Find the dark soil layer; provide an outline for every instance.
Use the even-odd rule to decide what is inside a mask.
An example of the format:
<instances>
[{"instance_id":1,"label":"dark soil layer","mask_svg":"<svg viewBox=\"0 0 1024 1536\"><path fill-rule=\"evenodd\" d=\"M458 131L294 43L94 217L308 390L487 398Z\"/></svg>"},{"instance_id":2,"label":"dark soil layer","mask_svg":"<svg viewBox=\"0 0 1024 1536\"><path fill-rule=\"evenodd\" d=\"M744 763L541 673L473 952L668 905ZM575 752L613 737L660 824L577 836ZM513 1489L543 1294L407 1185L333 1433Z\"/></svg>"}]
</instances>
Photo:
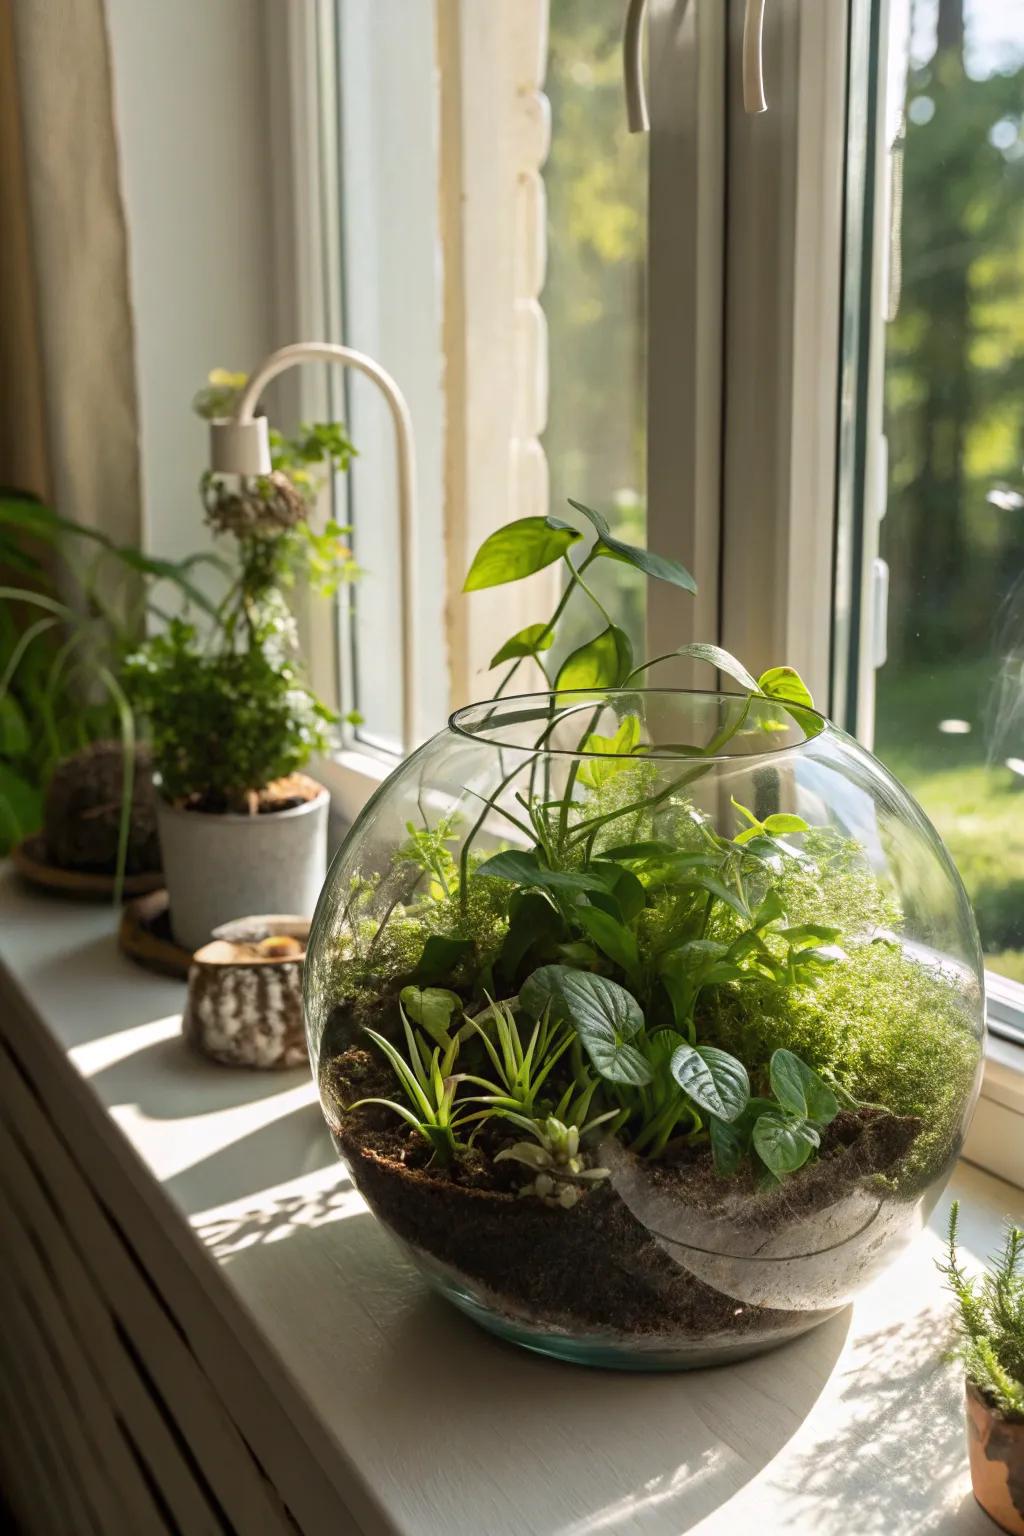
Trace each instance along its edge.
<instances>
[{"instance_id":1,"label":"dark soil layer","mask_svg":"<svg viewBox=\"0 0 1024 1536\"><path fill-rule=\"evenodd\" d=\"M96 742L62 761L55 770L46 791L44 810L44 834L48 859L59 868L99 874L112 874L116 867L122 808L124 751L120 741ZM152 764L148 746L136 746L126 868L128 875L160 870L160 852L157 832L155 792L152 781Z\"/></svg>"},{"instance_id":2,"label":"dark soil layer","mask_svg":"<svg viewBox=\"0 0 1024 1536\"><path fill-rule=\"evenodd\" d=\"M759 1341L790 1333L829 1315L859 1285L850 1263L877 1266L879 1242L828 1255L829 1225L837 1207L859 1222L865 1180L880 1186L867 1200L871 1210L896 1199L875 1176L894 1167L914 1139L919 1124L872 1110L840 1114L824 1138L820 1158L770 1192L757 1189L753 1175L721 1178L704 1148L678 1166L646 1163L613 1144L602 1146L599 1160L613 1167L612 1179L586 1187L573 1209L554 1208L516 1191L530 1174L512 1162L493 1163L485 1142L450 1170L429 1167L430 1148L386 1110L368 1105L347 1115L339 1107L369 1093L393 1097L394 1085L382 1063L365 1050L354 1048L321 1066L321 1088L336 1143L369 1205L395 1235L442 1266L489 1305L544 1327L646 1339ZM803 1295L797 1282L791 1308L783 1271L797 1262L819 1216L831 1283ZM747 1280L751 1261L769 1270L770 1305L754 1304ZM782 1261L758 1259L783 1237ZM699 1250L708 1233L716 1246L708 1257ZM787 1253L784 1238L795 1229L800 1235ZM726 1290L705 1282L723 1277Z\"/></svg>"},{"instance_id":3,"label":"dark soil layer","mask_svg":"<svg viewBox=\"0 0 1024 1536\"><path fill-rule=\"evenodd\" d=\"M231 802L226 796L210 793L192 795L180 803L179 808L203 814L223 814L228 813L258 815L270 814L295 808L315 799L322 793L322 786L305 774L295 773L274 781L261 788L248 791L240 802Z\"/></svg>"}]
</instances>

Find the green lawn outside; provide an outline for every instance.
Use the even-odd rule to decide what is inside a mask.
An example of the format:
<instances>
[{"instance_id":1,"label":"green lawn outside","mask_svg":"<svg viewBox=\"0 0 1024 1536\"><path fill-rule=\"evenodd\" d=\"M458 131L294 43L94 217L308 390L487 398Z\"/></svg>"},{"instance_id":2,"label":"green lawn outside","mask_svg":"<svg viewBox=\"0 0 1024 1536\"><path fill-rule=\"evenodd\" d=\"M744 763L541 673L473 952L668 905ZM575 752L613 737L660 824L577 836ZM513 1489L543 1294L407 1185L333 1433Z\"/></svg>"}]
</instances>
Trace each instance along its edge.
<instances>
[{"instance_id":1,"label":"green lawn outside","mask_svg":"<svg viewBox=\"0 0 1024 1536\"><path fill-rule=\"evenodd\" d=\"M984 716L991 686L992 662L981 661L928 673L882 669L878 675L875 752L919 800L947 844L975 907L987 961L991 969L1024 983L1024 779L999 761L988 763ZM939 721L952 718L965 720L973 727L968 735L952 735L939 732Z\"/></svg>"}]
</instances>

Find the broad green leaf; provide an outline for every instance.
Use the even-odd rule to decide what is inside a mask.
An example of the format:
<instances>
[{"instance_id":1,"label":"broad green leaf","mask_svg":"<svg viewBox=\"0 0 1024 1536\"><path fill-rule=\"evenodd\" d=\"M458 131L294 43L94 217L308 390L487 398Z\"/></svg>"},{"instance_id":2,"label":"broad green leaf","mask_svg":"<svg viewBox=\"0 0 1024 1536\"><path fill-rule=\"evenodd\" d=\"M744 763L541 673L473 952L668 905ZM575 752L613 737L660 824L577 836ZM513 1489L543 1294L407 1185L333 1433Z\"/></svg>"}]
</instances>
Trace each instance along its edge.
<instances>
[{"instance_id":1,"label":"broad green leaf","mask_svg":"<svg viewBox=\"0 0 1024 1536\"><path fill-rule=\"evenodd\" d=\"M674 1053L671 1060L671 1074L688 1097L709 1114L727 1122L735 1121L747 1105L750 1095L748 1074L742 1063L727 1052L711 1046L694 1047L684 1043Z\"/></svg>"},{"instance_id":2,"label":"broad green leaf","mask_svg":"<svg viewBox=\"0 0 1024 1536\"><path fill-rule=\"evenodd\" d=\"M651 840L617 845L600 850L600 859L622 862L646 862L652 859L675 855L675 844Z\"/></svg>"},{"instance_id":3,"label":"broad green leaf","mask_svg":"<svg viewBox=\"0 0 1024 1536\"><path fill-rule=\"evenodd\" d=\"M558 1016L572 1023L595 1069L606 1080L641 1086L653 1080L650 1066L633 1042L642 1031L644 1022L642 1010L633 995L610 979L591 973L555 965L541 968L531 976L520 991L520 1002L531 1016L539 1018L549 1004Z\"/></svg>"},{"instance_id":4,"label":"broad green leaf","mask_svg":"<svg viewBox=\"0 0 1024 1536\"><path fill-rule=\"evenodd\" d=\"M773 813L766 818L763 824L766 831L773 836L801 833L809 831L809 824L800 816L789 813Z\"/></svg>"},{"instance_id":5,"label":"broad green leaf","mask_svg":"<svg viewBox=\"0 0 1024 1536\"><path fill-rule=\"evenodd\" d=\"M502 972L510 976L514 974L528 950L539 938L559 932L561 920L548 898L537 891L527 890L516 894L512 899L509 910L509 925L502 946L499 959Z\"/></svg>"},{"instance_id":6,"label":"broad green leaf","mask_svg":"<svg viewBox=\"0 0 1024 1536\"><path fill-rule=\"evenodd\" d=\"M800 705L813 708L813 699L809 690L796 670L787 666L778 666L765 670L757 680L756 689L768 697L790 704Z\"/></svg>"},{"instance_id":7,"label":"broad green leaf","mask_svg":"<svg viewBox=\"0 0 1024 1536\"><path fill-rule=\"evenodd\" d=\"M603 515L569 497L569 504L589 520L598 535L598 542L595 546L596 552L632 565L647 575L667 582L691 593L696 593L696 583L689 571L679 562L624 542L612 534Z\"/></svg>"},{"instance_id":8,"label":"broad green leaf","mask_svg":"<svg viewBox=\"0 0 1024 1536\"><path fill-rule=\"evenodd\" d=\"M420 958L412 973L412 981L422 986L430 986L447 981L456 965L474 947L471 940L432 935L426 941Z\"/></svg>"},{"instance_id":9,"label":"broad green leaf","mask_svg":"<svg viewBox=\"0 0 1024 1536\"><path fill-rule=\"evenodd\" d=\"M409 1020L418 1025L439 1045L446 1048L451 1045L450 1025L453 1015L461 1010L462 1004L457 994L442 988L411 985L403 988L400 993L400 1002Z\"/></svg>"},{"instance_id":10,"label":"broad green leaf","mask_svg":"<svg viewBox=\"0 0 1024 1536\"><path fill-rule=\"evenodd\" d=\"M600 875L583 871L552 870L543 864L535 851L506 850L493 856L477 867L476 874L499 878L524 887L535 887L576 894L607 888L608 881Z\"/></svg>"},{"instance_id":11,"label":"broad green leaf","mask_svg":"<svg viewBox=\"0 0 1024 1536\"><path fill-rule=\"evenodd\" d=\"M764 696L779 701L808 738L813 738L824 729L825 720L813 710L813 697L797 671L787 665L768 669L758 678L758 689Z\"/></svg>"},{"instance_id":12,"label":"broad green leaf","mask_svg":"<svg viewBox=\"0 0 1024 1536\"><path fill-rule=\"evenodd\" d=\"M707 1124L714 1165L718 1173L727 1176L734 1174L740 1168L749 1146L750 1130L710 1115Z\"/></svg>"},{"instance_id":13,"label":"broad green leaf","mask_svg":"<svg viewBox=\"0 0 1024 1536\"><path fill-rule=\"evenodd\" d=\"M685 886L696 886L730 906L744 920L749 921L750 914L746 904L736 891L711 876L698 873L688 873L678 882Z\"/></svg>"},{"instance_id":14,"label":"broad green leaf","mask_svg":"<svg viewBox=\"0 0 1024 1536\"><path fill-rule=\"evenodd\" d=\"M632 977L639 969L640 959L636 938L630 929L597 906L580 906L574 911L573 918L585 931L602 952Z\"/></svg>"},{"instance_id":15,"label":"broad green leaf","mask_svg":"<svg viewBox=\"0 0 1024 1536\"><path fill-rule=\"evenodd\" d=\"M602 858L591 864L590 870L608 882L610 893L624 922L631 922L646 906L646 889L634 873Z\"/></svg>"},{"instance_id":16,"label":"broad green leaf","mask_svg":"<svg viewBox=\"0 0 1024 1536\"><path fill-rule=\"evenodd\" d=\"M770 1063L770 1078L772 1090L781 1106L792 1113L801 1116L807 1116L807 1103L804 1089L803 1064L795 1054L785 1049L777 1049L772 1055Z\"/></svg>"},{"instance_id":17,"label":"broad green leaf","mask_svg":"<svg viewBox=\"0 0 1024 1536\"><path fill-rule=\"evenodd\" d=\"M776 890L771 889L766 894L754 914L753 925L755 931L759 932L770 924L784 917L785 913L781 898Z\"/></svg>"},{"instance_id":18,"label":"broad green leaf","mask_svg":"<svg viewBox=\"0 0 1024 1536\"><path fill-rule=\"evenodd\" d=\"M599 788L629 764L614 760L635 752L640 743L640 722L636 715L628 715L623 718L614 736L608 736L592 733L585 738L582 751L593 755L595 760L584 760L581 764L578 775L579 781L591 787Z\"/></svg>"},{"instance_id":19,"label":"broad green leaf","mask_svg":"<svg viewBox=\"0 0 1024 1536\"><path fill-rule=\"evenodd\" d=\"M548 516L535 516L517 520L498 529L483 542L475 556L462 589L468 592L492 587L521 579L542 569L560 559L582 536L579 531L559 519Z\"/></svg>"},{"instance_id":20,"label":"broad green leaf","mask_svg":"<svg viewBox=\"0 0 1024 1536\"><path fill-rule=\"evenodd\" d=\"M805 939L818 940L827 943L831 943L839 937L841 929L827 925L811 923L804 923L778 930L778 937L786 939L789 944L794 945Z\"/></svg>"},{"instance_id":21,"label":"broad green leaf","mask_svg":"<svg viewBox=\"0 0 1024 1536\"><path fill-rule=\"evenodd\" d=\"M507 640L491 659L488 667L493 668L507 660L537 655L551 647L554 639L554 632L549 624L537 623L524 628Z\"/></svg>"},{"instance_id":22,"label":"broad green leaf","mask_svg":"<svg viewBox=\"0 0 1024 1536\"><path fill-rule=\"evenodd\" d=\"M616 625L610 626L573 651L561 665L555 681L556 691L603 689L614 688L624 682L632 666L632 649L627 634Z\"/></svg>"},{"instance_id":23,"label":"broad green leaf","mask_svg":"<svg viewBox=\"0 0 1024 1536\"><path fill-rule=\"evenodd\" d=\"M804 1121L768 1112L759 1117L754 1125L752 1138L755 1151L770 1172L777 1176L796 1171L805 1163L819 1144L816 1131Z\"/></svg>"},{"instance_id":24,"label":"broad green leaf","mask_svg":"<svg viewBox=\"0 0 1024 1536\"><path fill-rule=\"evenodd\" d=\"M739 682L748 692L757 693L759 684L752 674L730 653L717 645L700 642L693 642L681 646L675 650L664 654L642 664L632 675L635 676L662 661L682 657L705 662Z\"/></svg>"},{"instance_id":25,"label":"broad green leaf","mask_svg":"<svg viewBox=\"0 0 1024 1536\"><path fill-rule=\"evenodd\" d=\"M835 1094L810 1067L791 1051L781 1048L773 1052L769 1070L772 1089L780 1104L791 1112L821 1125L829 1124L838 1112L839 1106Z\"/></svg>"}]
</instances>

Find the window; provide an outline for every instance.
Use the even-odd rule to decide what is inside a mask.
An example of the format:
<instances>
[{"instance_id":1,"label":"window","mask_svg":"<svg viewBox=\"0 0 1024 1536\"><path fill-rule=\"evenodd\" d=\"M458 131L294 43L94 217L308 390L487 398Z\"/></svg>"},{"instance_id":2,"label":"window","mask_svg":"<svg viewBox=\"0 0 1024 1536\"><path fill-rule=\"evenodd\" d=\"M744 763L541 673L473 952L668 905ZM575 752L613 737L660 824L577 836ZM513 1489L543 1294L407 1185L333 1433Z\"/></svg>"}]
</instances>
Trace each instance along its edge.
<instances>
[{"instance_id":1,"label":"window","mask_svg":"<svg viewBox=\"0 0 1024 1536\"><path fill-rule=\"evenodd\" d=\"M791 660L835 719L867 741L913 789L953 850L979 914L997 1027L1024 1027L1024 354L1024 16L997 0L782 0L764 10L765 117L743 110L744 5L660 3L647 6L649 135L628 135L621 79L624 0L423 0L319 0L290 23L317 89L306 132L315 141L305 244L320 306L303 327L365 347L390 367L411 399L420 457L417 622L419 734L430 734L449 708L489 690L488 659L508 631L550 610L561 573L542 572L526 590L461 598L461 578L480 539L510 517L567 510L569 494L601 507L629 538L681 558L698 577L698 598L634 586L624 568L602 563L602 598L639 650L659 655L692 638L717 640L756 668ZM400 747L394 501L387 424L355 383L340 397L362 455L342 493L367 576L340 613L340 702L363 716L346 743L360 773L342 804L354 811ZM679 663L662 680L700 685L707 671Z\"/></svg>"},{"instance_id":2,"label":"window","mask_svg":"<svg viewBox=\"0 0 1024 1536\"><path fill-rule=\"evenodd\" d=\"M627 132L622 83L622 0L551 0L545 90L552 118L551 145L543 171L547 202L547 274L540 300L547 320L549 393L548 422L543 441L548 466L551 510L590 533L589 525L566 505L568 496L604 510L627 540L643 545L646 534L646 367L647 137ZM639 573L597 564L593 572L594 587L614 622L627 632L637 655L644 652L645 592ZM561 636L561 654L590 637L594 618L579 612L579 629Z\"/></svg>"},{"instance_id":3,"label":"window","mask_svg":"<svg viewBox=\"0 0 1024 1536\"><path fill-rule=\"evenodd\" d=\"M876 55L887 62L876 74L873 118L876 222L866 324L857 339L864 389L862 515L846 652L837 655L846 718L920 800L954 857L974 905L991 980L994 1022L1008 1029L1024 1014L1024 415L1024 13L997 0L901 0L890 5Z\"/></svg>"}]
</instances>

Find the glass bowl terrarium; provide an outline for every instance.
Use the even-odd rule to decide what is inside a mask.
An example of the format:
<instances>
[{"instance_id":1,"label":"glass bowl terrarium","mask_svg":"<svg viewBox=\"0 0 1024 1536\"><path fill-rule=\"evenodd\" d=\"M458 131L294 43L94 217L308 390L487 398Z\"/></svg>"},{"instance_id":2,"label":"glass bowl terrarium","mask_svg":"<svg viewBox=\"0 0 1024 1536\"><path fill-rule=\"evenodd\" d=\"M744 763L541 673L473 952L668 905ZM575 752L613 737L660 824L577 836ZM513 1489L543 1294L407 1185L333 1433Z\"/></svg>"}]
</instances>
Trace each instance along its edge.
<instances>
[{"instance_id":1,"label":"glass bowl terrarium","mask_svg":"<svg viewBox=\"0 0 1024 1536\"><path fill-rule=\"evenodd\" d=\"M338 1150L369 1205L437 1287L482 1324L526 1346L579 1361L628 1367L701 1365L757 1352L823 1321L891 1261L928 1217L959 1151L977 1089L984 1024L981 962L973 917L949 856L917 805L871 755L804 705L771 696L620 688L511 697L464 709L390 778L364 810L334 863L316 915L306 966L306 1026L324 1114Z\"/></svg>"}]
</instances>

